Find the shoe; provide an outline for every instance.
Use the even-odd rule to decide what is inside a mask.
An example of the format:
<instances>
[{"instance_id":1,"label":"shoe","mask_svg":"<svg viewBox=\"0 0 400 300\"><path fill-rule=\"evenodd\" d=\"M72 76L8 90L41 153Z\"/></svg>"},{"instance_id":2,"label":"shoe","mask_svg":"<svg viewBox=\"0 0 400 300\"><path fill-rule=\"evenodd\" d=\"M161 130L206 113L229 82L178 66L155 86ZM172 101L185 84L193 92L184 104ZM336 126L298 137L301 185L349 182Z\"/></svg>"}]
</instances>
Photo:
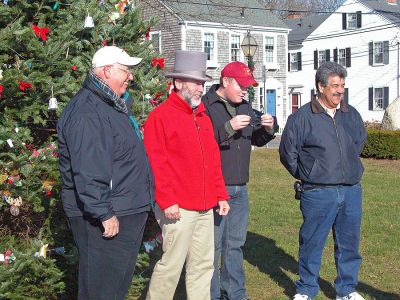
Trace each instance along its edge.
<instances>
[{"instance_id":1,"label":"shoe","mask_svg":"<svg viewBox=\"0 0 400 300\"><path fill-rule=\"evenodd\" d=\"M297 293L294 297L293 300L311 300L311 298L307 295Z\"/></svg>"},{"instance_id":2,"label":"shoe","mask_svg":"<svg viewBox=\"0 0 400 300\"><path fill-rule=\"evenodd\" d=\"M361 295L356 292L353 292L343 297L336 296L336 300L365 300Z\"/></svg>"}]
</instances>

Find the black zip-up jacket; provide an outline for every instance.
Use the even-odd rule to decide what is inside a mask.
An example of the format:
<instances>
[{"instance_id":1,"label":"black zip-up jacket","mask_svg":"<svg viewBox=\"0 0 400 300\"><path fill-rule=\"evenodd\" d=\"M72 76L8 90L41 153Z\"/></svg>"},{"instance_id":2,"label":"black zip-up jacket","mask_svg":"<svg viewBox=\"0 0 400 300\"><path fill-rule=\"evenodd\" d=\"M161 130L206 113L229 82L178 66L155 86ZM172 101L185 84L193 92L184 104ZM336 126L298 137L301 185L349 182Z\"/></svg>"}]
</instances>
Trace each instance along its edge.
<instances>
[{"instance_id":1,"label":"black zip-up jacket","mask_svg":"<svg viewBox=\"0 0 400 300\"><path fill-rule=\"evenodd\" d=\"M261 124L259 118L257 118L248 102L244 100L236 108L236 115L251 115L251 125L237 131L231 138L225 128L225 123L233 118L227 110L225 104L221 102L220 97L215 93L220 85L213 85L207 93L202 98L203 103L205 104L207 113L212 120L215 137L220 149L223 174L226 185L239 185L246 184L249 180L249 166L250 162L251 144L260 147L265 145L275 136L268 133Z\"/></svg>"},{"instance_id":2,"label":"black zip-up jacket","mask_svg":"<svg viewBox=\"0 0 400 300\"><path fill-rule=\"evenodd\" d=\"M279 150L281 161L291 175L305 183L317 185L352 185L358 183L361 179L363 172L363 168L360 157L367 135L360 115L355 108L342 101L340 108L336 112L334 118L327 114L322 106L316 99L300 108L297 112L289 116L287 123L283 132Z\"/></svg>"},{"instance_id":3,"label":"black zip-up jacket","mask_svg":"<svg viewBox=\"0 0 400 300\"><path fill-rule=\"evenodd\" d=\"M105 96L87 77L82 88L71 100L64 110L59 120L57 128L59 144L59 165L63 183L61 196L65 213L69 217L86 215L103 221L110 218L114 215L121 216L143 212L149 210L153 194L153 178L143 144L135 132L128 115L118 111L101 99ZM132 103L131 96L126 103L129 109Z\"/></svg>"}]
</instances>

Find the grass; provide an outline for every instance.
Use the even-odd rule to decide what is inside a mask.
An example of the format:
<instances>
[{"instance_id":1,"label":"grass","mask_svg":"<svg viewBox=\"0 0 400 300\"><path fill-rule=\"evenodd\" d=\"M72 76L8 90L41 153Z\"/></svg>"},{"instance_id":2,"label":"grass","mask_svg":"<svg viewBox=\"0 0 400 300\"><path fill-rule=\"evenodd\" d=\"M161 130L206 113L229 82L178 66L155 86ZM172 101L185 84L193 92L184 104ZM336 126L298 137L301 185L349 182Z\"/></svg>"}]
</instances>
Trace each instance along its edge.
<instances>
[{"instance_id":1,"label":"grass","mask_svg":"<svg viewBox=\"0 0 400 300\"><path fill-rule=\"evenodd\" d=\"M246 282L249 297L253 300L282 299L290 299L295 292L293 281L298 278L297 271L298 232L302 221L298 201L294 199L293 184L294 180L283 167L280 163L277 150L263 149L252 151L251 176L249 187L251 209L247 240L244 250ZM363 180L363 215L361 249L363 261L359 276L360 282L358 290L367 299L395 300L400 298L400 227L399 223L400 215L400 161L381 161L368 159L363 161L365 168ZM331 235L326 245L320 274L320 284L321 290L316 300L335 298L335 292L332 286L336 273L333 256L333 245ZM184 286L182 279L174 299L181 300L185 299L184 292ZM144 292L139 299L144 299Z\"/></svg>"}]
</instances>

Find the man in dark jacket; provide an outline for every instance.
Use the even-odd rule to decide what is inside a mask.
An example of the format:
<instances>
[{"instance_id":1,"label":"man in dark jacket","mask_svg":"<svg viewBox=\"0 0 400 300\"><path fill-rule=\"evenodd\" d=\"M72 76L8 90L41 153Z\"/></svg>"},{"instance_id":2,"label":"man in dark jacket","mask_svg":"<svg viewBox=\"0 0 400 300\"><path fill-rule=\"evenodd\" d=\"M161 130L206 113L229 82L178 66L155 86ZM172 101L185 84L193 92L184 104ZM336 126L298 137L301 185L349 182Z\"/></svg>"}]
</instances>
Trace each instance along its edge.
<instances>
[{"instance_id":1,"label":"man in dark jacket","mask_svg":"<svg viewBox=\"0 0 400 300\"><path fill-rule=\"evenodd\" d=\"M109 46L96 51L92 61L92 67L81 89L71 100L63 112L58 123L58 127L60 170L63 182L62 191L62 202L80 255L79 272L79 286L78 299L86 300L91 299L96 300L123 299L130 285L152 197L153 181L149 164L137 125L132 115L131 109L132 99L126 91L129 81L133 79L130 67L138 64L142 59L130 56L119 47Z\"/></svg>"},{"instance_id":2,"label":"man in dark jacket","mask_svg":"<svg viewBox=\"0 0 400 300\"><path fill-rule=\"evenodd\" d=\"M232 62L225 66L221 73L220 84L212 86L210 90L203 96L202 100L212 121L215 135L220 150L223 174L226 186L230 199L230 213L226 216L222 216L214 210L214 231L215 243L214 272L211 285L211 299L222 299L239 300L248 299L245 287L245 277L243 267L243 257L242 248L246 239L249 209L248 196L246 185L249 179L249 169L251 145L263 146L274 137L273 127L274 123L273 117L267 114L257 117L249 103L244 100L248 87L257 85L248 67L240 62ZM221 271L219 272L218 262L221 255Z\"/></svg>"},{"instance_id":3,"label":"man in dark jacket","mask_svg":"<svg viewBox=\"0 0 400 300\"><path fill-rule=\"evenodd\" d=\"M355 292L358 281L358 273L361 262L359 250L362 198L360 181L363 173L363 167L359 157L362 151L366 137L366 131L361 117L357 111L343 100L346 72L343 67L333 62L327 62L320 66L316 73L316 87L318 91L318 98L313 100L302 107L294 114L289 117L283 133L279 151L282 162L292 176L302 181L298 188L301 193L300 207L303 217L303 224L300 230L299 239L299 270L300 280L296 281L297 293L294 297L295 300L306 300L314 298L318 292L318 279L322 255L325 243L331 228L333 229L335 259L337 271L337 277L335 281L336 300L363 300L362 296Z\"/></svg>"}]
</instances>

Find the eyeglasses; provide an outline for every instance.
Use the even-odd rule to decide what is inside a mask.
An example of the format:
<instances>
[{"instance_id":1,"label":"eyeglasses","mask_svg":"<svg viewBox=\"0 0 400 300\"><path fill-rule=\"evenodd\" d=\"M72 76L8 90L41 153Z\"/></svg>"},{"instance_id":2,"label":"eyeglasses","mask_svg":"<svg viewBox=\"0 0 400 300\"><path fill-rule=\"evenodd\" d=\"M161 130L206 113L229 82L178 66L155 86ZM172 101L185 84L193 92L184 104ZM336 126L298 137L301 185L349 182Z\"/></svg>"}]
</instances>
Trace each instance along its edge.
<instances>
[{"instance_id":1,"label":"eyeglasses","mask_svg":"<svg viewBox=\"0 0 400 300\"><path fill-rule=\"evenodd\" d=\"M115 65L111 65L114 67L127 73L127 75L130 75L134 74L132 73L132 69L129 68L127 69L122 68Z\"/></svg>"}]
</instances>

